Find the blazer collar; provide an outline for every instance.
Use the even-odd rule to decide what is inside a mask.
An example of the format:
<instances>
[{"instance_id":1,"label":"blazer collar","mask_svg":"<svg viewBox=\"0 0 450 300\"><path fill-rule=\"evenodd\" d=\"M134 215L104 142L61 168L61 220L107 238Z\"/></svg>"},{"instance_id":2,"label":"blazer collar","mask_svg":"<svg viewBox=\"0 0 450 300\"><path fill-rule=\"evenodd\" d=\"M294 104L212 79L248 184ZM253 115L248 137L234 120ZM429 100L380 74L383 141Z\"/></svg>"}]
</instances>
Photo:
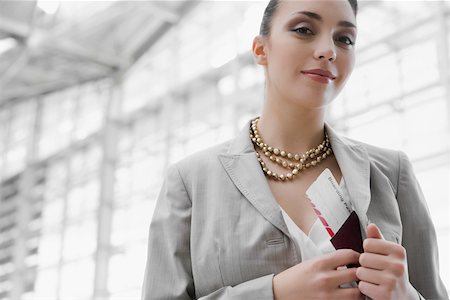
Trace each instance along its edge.
<instances>
[{"instance_id":1,"label":"blazer collar","mask_svg":"<svg viewBox=\"0 0 450 300\"><path fill-rule=\"evenodd\" d=\"M256 157L254 148L249 136L250 130L250 121L245 126L231 143L227 153L218 156L221 161L223 166L233 182L240 191L265 218L286 235L290 236L288 229L284 221L280 208L271 191L266 178Z\"/></svg>"},{"instance_id":2,"label":"blazer collar","mask_svg":"<svg viewBox=\"0 0 450 300\"><path fill-rule=\"evenodd\" d=\"M367 212L370 202L371 197L370 184L370 160L366 149L360 144L340 135L327 123L325 123L325 127L329 136L330 141L335 157L343 175L346 187L348 191L350 199L360 220L362 237L366 238L366 228L369 222L367 216Z\"/></svg>"},{"instance_id":3,"label":"blazer collar","mask_svg":"<svg viewBox=\"0 0 450 300\"><path fill-rule=\"evenodd\" d=\"M281 211L270 189L264 174L256 157L253 145L249 137L250 121L245 126L231 143L227 153L218 156L231 179L240 191L265 218L285 234L289 236L289 232L282 216ZM361 145L341 136L337 133L325 122L325 127L328 133L331 145L335 156L344 178L350 199L360 220L362 230L363 238L365 237L365 229L368 223L367 215L367 211L370 201L370 171L369 158L367 152Z\"/></svg>"}]
</instances>

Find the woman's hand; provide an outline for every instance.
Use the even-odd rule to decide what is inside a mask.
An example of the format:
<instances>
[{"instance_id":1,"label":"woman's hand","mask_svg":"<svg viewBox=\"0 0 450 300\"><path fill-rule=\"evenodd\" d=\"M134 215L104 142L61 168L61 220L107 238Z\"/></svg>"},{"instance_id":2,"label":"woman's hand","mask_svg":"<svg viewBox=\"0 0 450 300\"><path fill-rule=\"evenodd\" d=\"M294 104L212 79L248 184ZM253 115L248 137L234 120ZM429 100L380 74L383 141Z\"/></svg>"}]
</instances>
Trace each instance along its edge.
<instances>
[{"instance_id":1,"label":"woman's hand","mask_svg":"<svg viewBox=\"0 0 450 300\"><path fill-rule=\"evenodd\" d=\"M274 298L277 300L297 300L306 299L310 300L317 299L350 299L361 299L362 295L358 288L340 288L341 284L357 281L356 268L345 269L337 268L351 264L357 263L360 255L358 252L348 249L340 249L335 252L321 256L315 259L309 260L298 264L274 276L273 285Z\"/></svg>"},{"instance_id":2,"label":"woman's hand","mask_svg":"<svg viewBox=\"0 0 450 300\"><path fill-rule=\"evenodd\" d=\"M367 239L363 242L364 253L360 254L359 261L361 267L357 268L356 274L360 281L359 286L360 291L364 294L375 300L394 299L418 299L417 293L409 282L406 255L406 251L404 247L398 244L384 240L379 228L374 224L369 224L367 228Z\"/></svg>"}]
</instances>

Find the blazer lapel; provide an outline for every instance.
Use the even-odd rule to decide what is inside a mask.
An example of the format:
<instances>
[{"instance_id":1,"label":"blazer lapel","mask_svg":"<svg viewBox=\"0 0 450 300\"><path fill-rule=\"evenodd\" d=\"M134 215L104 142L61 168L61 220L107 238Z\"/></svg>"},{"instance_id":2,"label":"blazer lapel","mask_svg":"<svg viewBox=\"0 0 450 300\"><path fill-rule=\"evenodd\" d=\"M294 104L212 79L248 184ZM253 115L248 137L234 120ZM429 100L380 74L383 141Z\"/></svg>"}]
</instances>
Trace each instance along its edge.
<instances>
[{"instance_id":1,"label":"blazer lapel","mask_svg":"<svg viewBox=\"0 0 450 300\"><path fill-rule=\"evenodd\" d=\"M224 168L236 186L241 192L265 218L285 234L290 237L290 235L282 216L281 211L268 185L264 174L255 155L254 148L249 136L250 121L233 140L227 153L218 156ZM344 178L350 199L358 216L361 225L361 229L363 240L366 236L366 228L368 224L367 212L370 201L370 167L369 158L366 150L362 146L342 137L337 133L325 122L325 127L328 133L333 150L335 156Z\"/></svg>"},{"instance_id":2,"label":"blazer lapel","mask_svg":"<svg viewBox=\"0 0 450 300\"><path fill-rule=\"evenodd\" d=\"M286 235L291 237L282 216L281 211L268 185L264 174L256 157L253 145L249 137L250 121L233 141L227 153L218 156L223 166L235 185L241 192L261 214L265 218Z\"/></svg>"},{"instance_id":3,"label":"blazer lapel","mask_svg":"<svg viewBox=\"0 0 450 300\"><path fill-rule=\"evenodd\" d=\"M370 202L370 161L366 150L361 145L353 143L353 142L345 138L341 138L326 122L325 127L328 133L331 145L335 156L344 178L347 189L349 193L350 200L354 207L360 221L362 237L366 239L366 228L369 222L367 216L367 212Z\"/></svg>"}]
</instances>

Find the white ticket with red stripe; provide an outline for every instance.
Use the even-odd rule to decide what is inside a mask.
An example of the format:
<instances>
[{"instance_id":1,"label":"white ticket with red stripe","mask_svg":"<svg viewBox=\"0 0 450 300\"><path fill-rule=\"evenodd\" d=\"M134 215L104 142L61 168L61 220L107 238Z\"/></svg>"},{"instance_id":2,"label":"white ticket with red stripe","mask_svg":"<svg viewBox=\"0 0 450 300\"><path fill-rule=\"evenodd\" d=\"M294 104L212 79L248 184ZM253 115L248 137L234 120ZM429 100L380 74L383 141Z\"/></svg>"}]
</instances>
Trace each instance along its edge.
<instances>
[{"instance_id":1,"label":"white ticket with red stripe","mask_svg":"<svg viewBox=\"0 0 450 300\"><path fill-rule=\"evenodd\" d=\"M331 239L334 235L341 227L353 211L353 207L346 194L338 183L329 169L325 169L322 173L308 189L306 193L311 202L318 217L330 236Z\"/></svg>"}]
</instances>

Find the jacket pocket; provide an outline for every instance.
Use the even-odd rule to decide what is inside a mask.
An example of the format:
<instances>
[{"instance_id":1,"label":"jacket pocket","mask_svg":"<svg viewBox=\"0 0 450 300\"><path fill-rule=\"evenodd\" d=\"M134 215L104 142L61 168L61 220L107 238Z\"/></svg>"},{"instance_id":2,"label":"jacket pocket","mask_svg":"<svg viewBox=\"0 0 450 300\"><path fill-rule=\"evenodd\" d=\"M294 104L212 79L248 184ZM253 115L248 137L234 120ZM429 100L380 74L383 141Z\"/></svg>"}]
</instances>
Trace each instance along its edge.
<instances>
[{"instance_id":1,"label":"jacket pocket","mask_svg":"<svg viewBox=\"0 0 450 300\"><path fill-rule=\"evenodd\" d=\"M295 264L295 249L289 245L288 238L270 223L262 218L255 218L249 227L243 226L234 232L233 236L228 240L223 239L223 237L218 239L218 254L219 266L222 282L224 286L233 286L253 279L271 274L276 274L286 269Z\"/></svg>"},{"instance_id":2,"label":"jacket pocket","mask_svg":"<svg viewBox=\"0 0 450 300\"><path fill-rule=\"evenodd\" d=\"M266 245L269 246L283 244L285 243L285 238L283 234L282 236L268 239L266 241Z\"/></svg>"}]
</instances>

